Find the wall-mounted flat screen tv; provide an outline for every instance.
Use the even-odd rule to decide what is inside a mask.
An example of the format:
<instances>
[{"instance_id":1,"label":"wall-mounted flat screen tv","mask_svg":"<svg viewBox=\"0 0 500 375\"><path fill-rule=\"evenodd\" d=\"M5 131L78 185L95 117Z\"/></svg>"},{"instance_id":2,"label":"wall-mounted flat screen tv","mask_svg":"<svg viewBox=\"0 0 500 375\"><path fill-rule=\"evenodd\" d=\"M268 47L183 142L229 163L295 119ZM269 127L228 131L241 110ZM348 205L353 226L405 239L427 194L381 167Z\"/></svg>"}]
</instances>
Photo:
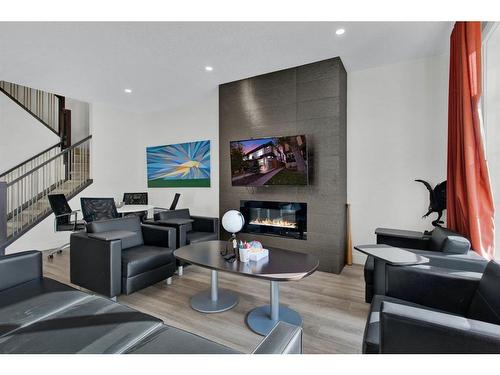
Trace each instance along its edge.
<instances>
[{"instance_id":1,"label":"wall-mounted flat screen tv","mask_svg":"<svg viewBox=\"0 0 500 375\"><path fill-rule=\"evenodd\" d=\"M308 185L308 165L306 135L295 135L293 136L272 137L246 140L234 141L230 142L231 172L232 186L259 186L282 185Z\"/></svg>"}]
</instances>

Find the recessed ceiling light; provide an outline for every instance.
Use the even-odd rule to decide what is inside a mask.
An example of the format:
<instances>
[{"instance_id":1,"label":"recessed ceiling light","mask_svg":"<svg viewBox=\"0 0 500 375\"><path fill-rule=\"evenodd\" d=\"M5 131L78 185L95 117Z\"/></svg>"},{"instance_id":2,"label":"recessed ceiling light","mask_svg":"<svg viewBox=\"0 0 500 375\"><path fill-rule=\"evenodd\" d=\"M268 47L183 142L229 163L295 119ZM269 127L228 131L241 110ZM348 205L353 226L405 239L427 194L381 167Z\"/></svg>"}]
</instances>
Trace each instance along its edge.
<instances>
[{"instance_id":1,"label":"recessed ceiling light","mask_svg":"<svg viewBox=\"0 0 500 375\"><path fill-rule=\"evenodd\" d=\"M124 88L124 92L128 94L132 93L132 89L127 89L129 88L125 89Z\"/></svg>"},{"instance_id":2,"label":"recessed ceiling light","mask_svg":"<svg viewBox=\"0 0 500 375\"><path fill-rule=\"evenodd\" d=\"M337 34L335 35L339 35L339 36L344 34L345 33L345 29L341 28L340 28L338 29L337 29L335 33Z\"/></svg>"},{"instance_id":3,"label":"recessed ceiling light","mask_svg":"<svg viewBox=\"0 0 500 375\"><path fill-rule=\"evenodd\" d=\"M213 71L213 67L211 66L205 66L205 70L208 71Z\"/></svg>"}]
</instances>

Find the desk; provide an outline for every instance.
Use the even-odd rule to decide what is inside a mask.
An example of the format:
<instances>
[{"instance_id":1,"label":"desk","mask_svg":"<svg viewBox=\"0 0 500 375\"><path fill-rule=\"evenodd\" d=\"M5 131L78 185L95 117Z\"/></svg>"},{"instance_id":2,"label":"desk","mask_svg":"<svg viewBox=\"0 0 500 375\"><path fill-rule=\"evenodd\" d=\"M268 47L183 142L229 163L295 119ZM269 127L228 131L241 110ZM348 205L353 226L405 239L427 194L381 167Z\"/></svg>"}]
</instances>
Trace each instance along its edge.
<instances>
[{"instance_id":1,"label":"desk","mask_svg":"<svg viewBox=\"0 0 500 375\"><path fill-rule=\"evenodd\" d=\"M393 266L405 266L429 263L429 259L400 248L382 244L378 244L376 245L362 245L353 247L357 250L367 255L374 257L375 261L374 268L374 279L375 294L385 295L385 267L387 263Z\"/></svg>"},{"instance_id":2,"label":"desk","mask_svg":"<svg viewBox=\"0 0 500 375\"><path fill-rule=\"evenodd\" d=\"M122 216L126 214L132 213L143 212L148 212L149 214L149 210L151 210L155 208L155 206L151 205L124 205L121 207L117 208L117 212Z\"/></svg>"}]
</instances>

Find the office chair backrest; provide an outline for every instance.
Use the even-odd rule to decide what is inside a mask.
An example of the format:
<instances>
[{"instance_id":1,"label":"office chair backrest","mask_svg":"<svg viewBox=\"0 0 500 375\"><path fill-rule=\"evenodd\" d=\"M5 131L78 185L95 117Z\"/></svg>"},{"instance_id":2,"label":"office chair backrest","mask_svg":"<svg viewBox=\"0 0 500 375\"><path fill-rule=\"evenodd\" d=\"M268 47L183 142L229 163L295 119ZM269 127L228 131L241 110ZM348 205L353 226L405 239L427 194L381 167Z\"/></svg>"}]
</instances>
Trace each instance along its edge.
<instances>
[{"instance_id":1,"label":"office chair backrest","mask_svg":"<svg viewBox=\"0 0 500 375\"><path fill-rule=\"evenodd\" d=\"M123 200L124 204L135 205L147 205L148 203L148 193L146 192L140 192L138 193L124 193Z\"/></svg>"},{"instance_id":2,"label":"office chair backrest","mask_svg":"<svg viewBox=\"0 0 500 375\"><path fill-rule=\"evenodd\" d=\"M84 220L88 223L95 221L101 220L118 218L119 217L114 200L113 198L81 198L81 202L82 212Z\"/></svg>"},{"instance_id":3,"label":"office chair backrest","mask_svg":"<svg viewBox=\"0 0 500 375\"><path fill-rule=\"evenodd\" d=\"M71 213L72 211L64 194L49 194L48 197L49 203L53 212L56 216ZM57 226L70 223L70 218L69 214L64 216L58 217L56 219L56 224Z\"/></svg>"},{"instance_id":4,"label":"office chair backrest","mask_svg":"<svg viewBox=\"0 0 500 375\"><path fill-rule=\"evenodd\" d=\"M170 205L170 210L175 210L178 203L180 197L180 193L176 193L172 202L171 207Z\"/></svg>"}]
</instances>

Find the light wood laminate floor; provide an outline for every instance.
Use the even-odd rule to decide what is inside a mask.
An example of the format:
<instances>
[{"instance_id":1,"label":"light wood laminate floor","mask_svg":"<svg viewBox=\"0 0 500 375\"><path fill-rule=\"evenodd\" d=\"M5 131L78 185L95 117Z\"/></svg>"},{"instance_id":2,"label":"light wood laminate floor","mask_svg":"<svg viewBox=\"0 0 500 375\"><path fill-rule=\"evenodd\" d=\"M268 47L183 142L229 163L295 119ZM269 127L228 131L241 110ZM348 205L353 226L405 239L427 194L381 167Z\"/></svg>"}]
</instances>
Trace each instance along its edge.
<instances>
[{"instance_id":1,"label":"light wood laminate floor","mask_svg":"<svg viewBox=\"0 0 500 375\"><path fill-rule=\"evenodd\" d=\"M219 273L219 286L237 292L240 298L237 306L231 310L215 314L203 314L190 309L189 298L196 293L209 288L210 278L210 271L196 266L185 267L183 277L175 275L171 285L162 282L127 296L118 296L118 302L162 319L165 323L191 332L249 354L263 338L252 332L245 324L246 313L255 307L269 303L269 282L226 273ZM360 353L364 326L368 312L369 305L364 302L364 288L362 266L345 266L341 276L318 271L301 281L283 282L280 288L280 302L298 311L303 319L305 353ZM62 254L58 254L50 261L44 254L44 275L70 285L69 278L69 250L65 250Z\"/></svg>"}]
</instances>

